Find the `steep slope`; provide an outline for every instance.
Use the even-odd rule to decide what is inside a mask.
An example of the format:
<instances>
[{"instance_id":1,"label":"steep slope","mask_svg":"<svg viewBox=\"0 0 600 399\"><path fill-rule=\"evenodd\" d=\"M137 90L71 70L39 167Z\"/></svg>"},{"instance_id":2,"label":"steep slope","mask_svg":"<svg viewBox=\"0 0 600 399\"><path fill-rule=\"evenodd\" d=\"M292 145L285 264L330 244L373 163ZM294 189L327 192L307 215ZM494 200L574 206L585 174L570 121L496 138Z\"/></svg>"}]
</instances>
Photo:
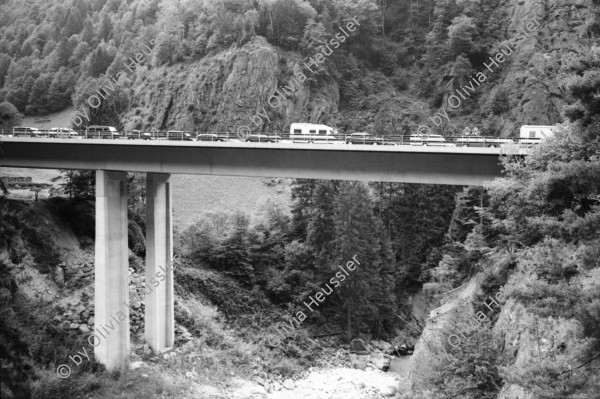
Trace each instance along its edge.
<instances>
[{"instance_id":1,"label":"steep slope","mask_svg":"<svg viewBox=\"0 0 600 399\"><path fill-rule=\"evenodd\" d=\"M501 68L499 81L492 90L484 91L483 104L491 102L501 93L506 100L507 112L501 116L502 131L507 132L514 131L522 124L541 125L555 124L562 121L564 106L569 102L560 69L563 64L572 58L589 52L593 41L588 35L588 27L592 20L592 0L547 2L540 0L510 0L506 6L507 12L510 19L506 35L507 41L518 36L520 29L525 29L534 16L542 24L538 27L499 68L492 65L492 69L497 70ZM498 43L497 50L492 55L494 56L502 50L504 43Z\"/></svg>"},{"instance_id":2,"label":"steep slope","mask_svg":"<svg viewBox=\"0 0 600 399\"><path fill-rule=\"evenodd\" d=\"M255 131L285 131L294 121L329 122L337 110L339 95L337 84L331 81L313 88L307 81L301 85L294 84L291 79L293 74L300 73L300 56L294 53L282 53L261 37L255 37L240 48L236 46L196 62L156 68L146 73L134 83L132 109L124 115L124 124L127 129L141 128L161 130L172 129L229 132L235 133L244 125ZM275 100L269 101L277 89L281 90L283 86L293 87L292 92L279 107Z\"/></svg>"}]
</instances>

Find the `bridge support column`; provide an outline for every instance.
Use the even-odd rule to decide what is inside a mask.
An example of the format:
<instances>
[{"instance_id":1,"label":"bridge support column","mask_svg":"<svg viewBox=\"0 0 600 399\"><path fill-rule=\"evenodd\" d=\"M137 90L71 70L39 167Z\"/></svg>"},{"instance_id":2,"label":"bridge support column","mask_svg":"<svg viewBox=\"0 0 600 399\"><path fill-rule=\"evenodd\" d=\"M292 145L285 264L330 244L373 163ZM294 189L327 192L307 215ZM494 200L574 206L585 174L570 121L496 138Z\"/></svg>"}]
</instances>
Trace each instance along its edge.
<instances>
[{"instance_id":1,"label":"bridge support column","mask_svg":"<svg viewBox=\"0 0 600 399\"><path fill-rule=\"evenodd\" d=\"M95 270L95 326L93 336L94 353L96 360L105 365L108 370L124 366L129 356L130 342L130 337L128 299L128 229L127 206L127 174L123 172L114 172L99 170L96 173L96 207Z\"/></svg>"},{"instance_id":2,"label":"bridge support column","mask_svg":"<svg viewBox=\"0 0 600 399\"><path fill-rule=\"evenodd\" d=\"M155 353L166 347L172 347L174 343L174 299L172 229L172 215L170 175L164 174L147 173L146 186L146 274L145 281L146 287L145 308L145 340Z\"/></svg>"}]
</instances>

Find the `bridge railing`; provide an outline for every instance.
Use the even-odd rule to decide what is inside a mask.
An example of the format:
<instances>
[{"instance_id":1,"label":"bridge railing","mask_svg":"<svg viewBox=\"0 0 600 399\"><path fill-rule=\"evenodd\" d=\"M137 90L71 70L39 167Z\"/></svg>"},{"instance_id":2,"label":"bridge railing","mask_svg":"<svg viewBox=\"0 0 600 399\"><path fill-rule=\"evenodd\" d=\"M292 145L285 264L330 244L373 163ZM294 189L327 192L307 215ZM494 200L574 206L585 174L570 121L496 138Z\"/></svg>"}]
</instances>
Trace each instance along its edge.
<instances>
[{"instance_id":1,"label":"bridge railing","mask_svg":"<svg viewBox=\"0 0 600 399\"><path fill-rule=\"evenodd\" d=\"M377 136L368 134L358 133L328 135L308 134L292 134L288 132L274 133L254 133L242 135L232 132L167 131L143 131L139 130L123 131L116 134L109 132L89 132L85 130L58 131L46 130L39 130L35 133L0 130L0 136L9 137L59 138L64 139L101 139L186 141L209 142L246 142L269 143L298 143L321 144L374 145L396 146L397 145L451 147L506 147L529 148L541 143L541 139L521 138L504 138L480 136L398 135Z\"/></svg>"}]
</instances>

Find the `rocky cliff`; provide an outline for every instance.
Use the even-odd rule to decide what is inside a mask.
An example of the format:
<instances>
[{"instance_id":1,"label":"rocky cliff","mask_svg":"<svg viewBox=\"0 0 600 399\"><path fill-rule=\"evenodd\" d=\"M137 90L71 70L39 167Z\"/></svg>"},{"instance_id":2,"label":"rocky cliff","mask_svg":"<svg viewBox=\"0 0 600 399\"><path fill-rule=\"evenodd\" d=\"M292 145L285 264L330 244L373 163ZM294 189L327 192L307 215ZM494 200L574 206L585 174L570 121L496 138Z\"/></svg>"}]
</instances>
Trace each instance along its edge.
<instances>
[{"instance_id":1,"label":"rocky cliff","mask_svg":"<svg viewBox=\"0 0 600 399\"><path fill-rule=\"evenodd\" d=\"M587 26L592 22L592 0L556 0L552 1L538 0L509 0L506 6L509 21L505 41L498 44L496 55L510 39L514 40L522 29L526 29L528 23L535 17L541 23L529 37L525 38L516 50L499 68L492 66L493 69L500 69L499 82L482 96L482 104L488 103L501 95L507 102L506 112L498 118L498 122L502 127L502 131L506 133L517 130L519 126L524 124L541 125L555 124L563 121L562 112L568 100L563 78L560 72L561 67L573 57L588 52L593 42L587 35Z\"/></svg>"},{"instance_id":2,"label":"rocky cliff","mask_svg":"<svg viewBox=\"0 0 600 399\"><path fill-rule=\"evenodd\" d=\"M310 84L312 75L301 86L293 82L293 77L301 72L301 57L295 53L285 53L272 46L264 38L256 36L242 47L233 47L193 63L159 67L140 76L134 88L133 103L125 118L125 129L164 130L168 129L231 132L236 132L246 126L255 132L287 131L291 122L306 121L317 123L328 123L338 110L339 92L337 82L325 77L318 86ZM285 101L278 102L271 98L274 94L280 99L284 88L294 86L289 95L283 95Z\"/></svg>"}]
</instances>

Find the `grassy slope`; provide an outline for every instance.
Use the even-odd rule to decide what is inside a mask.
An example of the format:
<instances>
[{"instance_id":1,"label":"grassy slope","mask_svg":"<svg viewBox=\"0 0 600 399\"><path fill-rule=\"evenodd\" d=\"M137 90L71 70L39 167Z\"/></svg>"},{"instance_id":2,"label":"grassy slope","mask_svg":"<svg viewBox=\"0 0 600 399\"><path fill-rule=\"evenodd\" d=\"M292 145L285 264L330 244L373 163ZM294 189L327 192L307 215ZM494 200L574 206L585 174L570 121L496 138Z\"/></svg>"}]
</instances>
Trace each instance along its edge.
<instances>
[{"instance_id":1,"label":"grassy slope","mask_svg":"<svg viewBox=\"0 0 600 399\"><path fill-rule=\"evenodd\" d=\"M173 179L173 193L174 225L182 231L204 212L221 211L231 215L237 211L242 211L254 217L260 216L264 211L266 204L272 202L282 205L285 210L289 209L291 199L289 185L284 182L269 188L265 183L266 179L241 177L188 175L175 175Z\"/></svg>"},{"instance_id":2,"label":"grassy slope","mask_svg":"<svg viewBox=\"0 0 600 399\"><path fill-rule=\"evenodd\" d=\"M270 188L264 183L270 179L240 177L189 175L174 175L173 180L173 202L174 226L177 231L182 231L200 217L204 212L224 212L230 215L238 211L245 212L253 218L260 217L269 204L280 204L284 210L289 210L291 201L289 184L285 181ZM31 176L34 182L49 183L52 178L60 174L56 170L0 168L0 176L5 175L26 177ZM21 198L26 197L25 193L16 190Z\"/></svg>"}]
</instances>

